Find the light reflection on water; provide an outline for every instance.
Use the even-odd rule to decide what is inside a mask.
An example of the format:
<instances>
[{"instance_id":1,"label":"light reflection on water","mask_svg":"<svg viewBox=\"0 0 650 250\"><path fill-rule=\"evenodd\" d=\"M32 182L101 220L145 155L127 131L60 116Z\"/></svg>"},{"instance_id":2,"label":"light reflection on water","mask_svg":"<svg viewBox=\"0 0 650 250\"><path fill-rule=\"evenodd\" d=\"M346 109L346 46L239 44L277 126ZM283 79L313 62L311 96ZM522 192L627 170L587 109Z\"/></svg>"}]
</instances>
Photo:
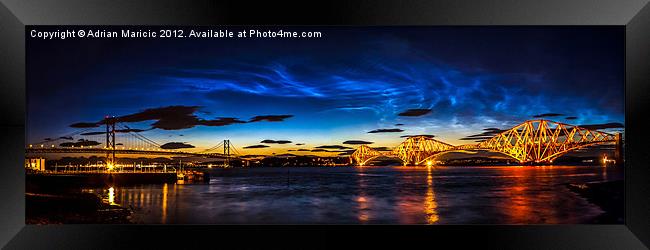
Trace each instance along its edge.
<instances>
[{"instance_id":1,"label":"light reflection on water","mask_svg":"<svg viewBox=\"0 0 650 250\"><path fill-rule=\"evenodd\" d=\"M108 190L108 203L111 205L116 205L115 201L115 197L114 188L112 187L111 186Z\"/></svg>"},{"instance_id":2,"label":"light reflection on water","mask_svg":"<svg viewBox=\"0 0 650 250\"><path fill-rule=\"evenodd\" d=\"M213 169L210 184L174 184L113 187L107 190L85 189L84 192L94 192L105 196L109 203L119 204L133 209L135 223L217 224L221 223L234 224L299 224L304 223L347 224L367 223L375 224L542 224L587 223L602 212L598 207L577 196L566 188L565 184L622 179L622 172L610 168L594 167L553 166L549 167L428 167L292 168L288 176L285 168L231 169Z\"/></svg>"},{"instance_id":3,"label":"light reflection on water","mask_svg":"<svg viewBox=\"0 0 650 250\"><path fill-rule=\"evenodd\" d=\"M358 178L357 183L358 181L358 191L359 195L356 199L356 201L358 205L358 220L360 223L364 223L368 221L370 219L370 215L369 212L370 206L367 195L365 191L367 187L365 178ZM363 176L363 173L360 173L359 176ZM364 169L359 169L362 170Z\"/></svg>"},{"instance_id":4,"label":"light reflection on water","mask_svg":"<svg viewBox=\"0 0 650 250\"><path fill-rule=\"evenodd\" d=\"M432 171L431 167L427 167L427 192L425 198L424 206L425 208L425 212L427 216L427 224L433 224L437 222L439 218L436 210L437 206L434 190L433 183Z\"/></svg>"}]
</instances>

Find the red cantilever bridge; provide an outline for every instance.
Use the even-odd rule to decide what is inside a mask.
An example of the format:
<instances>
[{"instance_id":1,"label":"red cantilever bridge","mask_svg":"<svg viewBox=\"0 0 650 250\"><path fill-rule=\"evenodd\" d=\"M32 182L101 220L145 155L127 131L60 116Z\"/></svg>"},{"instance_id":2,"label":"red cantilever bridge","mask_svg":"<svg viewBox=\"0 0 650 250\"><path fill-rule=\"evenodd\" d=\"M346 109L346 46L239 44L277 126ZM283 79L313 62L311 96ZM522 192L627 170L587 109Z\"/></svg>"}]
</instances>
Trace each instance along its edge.
<instances>
[{"instance_id":1,"label":"red cantilever bridge","mask_svg":"<svg viewBox=\"0 0 650 250\"><path fill-rule=\"evenodd\" d=\"M365 165L370 161L378 157L383 156L400 159L406 165L410 164L421 165L444 153L456 151L473 150L487 150L504 154L523 164L532 163L551 163L557 158L573 150L599 144L616 143L619 155L622 142L621 134L612 134L600 131L583 128L578 126L540 119L526 121L477 144L468 144L456 146L424 136L414 136L407 139L391 151L386 153L379 152L365 145L360 146L350 157L359 165Z\"/></svg>"}]
</instances>

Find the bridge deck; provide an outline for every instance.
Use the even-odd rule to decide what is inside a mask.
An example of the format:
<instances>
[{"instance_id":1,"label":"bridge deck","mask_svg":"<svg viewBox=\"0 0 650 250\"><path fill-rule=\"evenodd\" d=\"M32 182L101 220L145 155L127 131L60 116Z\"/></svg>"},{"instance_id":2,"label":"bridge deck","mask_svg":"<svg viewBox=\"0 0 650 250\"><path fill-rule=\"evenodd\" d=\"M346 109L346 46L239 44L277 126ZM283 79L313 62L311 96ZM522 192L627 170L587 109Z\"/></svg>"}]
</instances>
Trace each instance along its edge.
<instances>
[{"instance_id":1,"label":"bridge deck","mask_svg":"<svg viewBox=\"0 0 650 250\"><path fill-rule=\"evenodd\" d=\"M121 149L114 149L115 154L130 154L153 155L165 155L188 156L194 156L210 158L229 158L226 155L217 153L199 153L187 152L168 150L143 150ZM59 153L83 153L104 154L111 153L114 151L110 149L98 148L29 148L25 150L27 154ZM230 158L236 158L231 155Z\"/></svg>"}]
</instances>

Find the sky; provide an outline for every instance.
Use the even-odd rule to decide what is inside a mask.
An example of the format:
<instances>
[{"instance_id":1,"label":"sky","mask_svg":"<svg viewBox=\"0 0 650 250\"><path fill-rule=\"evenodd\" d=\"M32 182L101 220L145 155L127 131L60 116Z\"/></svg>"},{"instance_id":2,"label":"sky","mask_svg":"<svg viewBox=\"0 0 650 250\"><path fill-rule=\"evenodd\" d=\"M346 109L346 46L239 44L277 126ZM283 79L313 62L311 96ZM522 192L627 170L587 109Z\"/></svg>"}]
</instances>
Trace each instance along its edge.
<instances>
[{"instance_id":1,"label":"sky","mask_svg":"<svg viewBox=\"0 0 650 250\"><path fill-rule=\"evenodd\" d=\"M151 39L45 40L27 39L27 143L36 143L84 129L101 132L103 127L91 128L107 115L118 117L130 128L143 130L141 134L160 144L195 146L189 151L209 148L228 138L242 154L301 153L310 154L355 148L362 142L374 147L395 147L409 135L433 135L436 139L455 145L475 142L488 128L507 129L526 120L539 118L609 130L622 128L624 121L624 31L621 27L581 26L535 27L531 26L505 27L287 27L294 30L322 31L323 38L301 39L249 39L159 40ZM70 142L92 138L76 135ZM67 139L50 142L58 145Z\"/></svg>"}]
</instances>

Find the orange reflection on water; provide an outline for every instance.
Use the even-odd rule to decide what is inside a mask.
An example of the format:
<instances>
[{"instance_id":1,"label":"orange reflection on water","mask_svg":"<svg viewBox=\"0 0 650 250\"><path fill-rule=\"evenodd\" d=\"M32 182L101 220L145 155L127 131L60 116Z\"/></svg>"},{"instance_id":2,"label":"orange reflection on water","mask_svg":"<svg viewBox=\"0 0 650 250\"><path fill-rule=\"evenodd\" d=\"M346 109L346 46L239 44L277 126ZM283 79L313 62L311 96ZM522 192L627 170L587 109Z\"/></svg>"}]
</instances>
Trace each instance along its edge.
<instances>
[{"instance_id":1,"label":"orange reflection on water","mask_svg":"<svg viewBox=\"0 0 650 250\"><path fill-rule=\"evenodd\" d=\"M362 222L365 222L369 220L369 215L367 211L367 210L369 207L368 201L367 201L365 197L361 196L357 198L358 207L359 211L358 216L358 220Z\"/></svg>"},{"instance_id":2,"label":"orange reflection on water","mask_svg":"<svg viewBox=\"0 0 650 250\"><path fill-rule=\"evenodd\" d=\"M370 207L368 199L366 196L365 189L367 188L366 181L363 176L361 176L358 181L359 189L359 194L356 199L357 203L358 215L358 220L361 222L366 222L368 221L370 216L369 215L368 211Z\"/></svg>"},{"instance_id":3,"label":"orange reflection on water","mask_svg":"<svg viewBox=\"0 0 650 250\"><path fill-rule=\"evenodd\" d=\"M168 185L166 182L163 187L162 196L162 222L163 224L166 223L167 215L167 203L168 189Z\"/></svg>"},{"instance_id":4,"label":"orange reflection on water","mask_svg":"<svg viewBox=\"0 0 650 250\"><path fill-rule=\"evenodd\" d=\"M434 167L426 167L426 170L418 166L409 166L403 169L398 186L396 188L397 194L396 198L398 199L395 209L400 224L434 224L439 222L438 205L434 189L433 176ZM401 188L400 186L408 187L414 185L418 188Z\"/></svg>"},{"instance_id":5,"label":"orange reflection on water","mask_svg":"<svg viewBox=\"0 0 650 250\"><path fill-rule=\"evenodd\" d=\"M435 197L435 193L433 187L433 180L431 168L429 166L427 176L427 191L425 197L424 204L425 212L427 219L427 224L433 224L437 222L439 218L437 211L437 202Z\"/></svg>"},{"instance_id":6,"label":"orange reflection on water","mask_svg":"<svg viewBox=\"0 0 650 250\"><path fill-rule=\"evenodd\" d=\"M170 222L169 212L174 212L175 202L175 192L177 188L175 184L163 184L161 188L158 189L149 187L141 188L109 188L108 190L104 190L105 199L109 204L119 205L133 209L138 214L133 218L138 221L146 217L150 219L155 218L154 223L161 223L165 224ZM155 210L151 208L156 208Z\"/></svg>"},{"instance_id":7,"label":"orange reflection on water","mask_svg":"<svg viewBox=\"0 0 650 250\"><path fill-rule=\"evenodd\" d=\"M528 190L526 178L529 176L531 167L527 166L519 166L515 168L508 168L503 170L514 172L510 175L518 176L512 186L508 187L504 190L509 202L504 203L506 212L510 217L511 223L518 224L530 222L530 218L534 211L533 210L530 204L530 198L527 192Z\"/></svg>"},{"instance_id":8,"label":"orange reflection on water","mask_svg":"<svg viewBox=\"0 0 650 250\"><path fill-rule=\"evenodd\" d=\"M116 205L115 200L115 189L112 187L111 186L108 190L108 203L111 205Z\"/></svg>"}]
</instances>

